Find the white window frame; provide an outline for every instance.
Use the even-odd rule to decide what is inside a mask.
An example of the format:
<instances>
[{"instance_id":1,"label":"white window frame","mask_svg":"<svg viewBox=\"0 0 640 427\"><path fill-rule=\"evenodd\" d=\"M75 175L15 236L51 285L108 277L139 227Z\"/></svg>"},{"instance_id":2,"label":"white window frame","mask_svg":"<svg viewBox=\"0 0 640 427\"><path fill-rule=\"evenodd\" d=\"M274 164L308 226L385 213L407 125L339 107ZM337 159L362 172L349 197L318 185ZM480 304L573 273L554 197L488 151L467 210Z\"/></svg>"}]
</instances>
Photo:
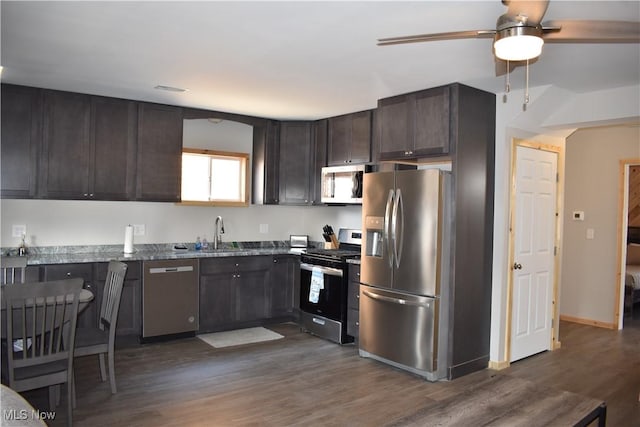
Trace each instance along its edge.
<instances>
[{"instance_id":1,"label":"white window frame","mask_svg":"<svg viewBox=\"0 0 640 427\"><path fill-rule=\"evenodd\" d=\"M236 160L240 160L241 164L240 178L241 186L241 198L237 200L217 200L215 199L207 201L191 200L182 200L180 204L187 205L216 206L238 206L240 207L249 206L250 189L249 186L250 179L249 174L249 153L230 152L213 150L199 149L183 148L182 154L192 154L206 156L210 158L221 157ZM209 171L209 180L211 180L211 171Z\"/></svg>"}]
</instances>

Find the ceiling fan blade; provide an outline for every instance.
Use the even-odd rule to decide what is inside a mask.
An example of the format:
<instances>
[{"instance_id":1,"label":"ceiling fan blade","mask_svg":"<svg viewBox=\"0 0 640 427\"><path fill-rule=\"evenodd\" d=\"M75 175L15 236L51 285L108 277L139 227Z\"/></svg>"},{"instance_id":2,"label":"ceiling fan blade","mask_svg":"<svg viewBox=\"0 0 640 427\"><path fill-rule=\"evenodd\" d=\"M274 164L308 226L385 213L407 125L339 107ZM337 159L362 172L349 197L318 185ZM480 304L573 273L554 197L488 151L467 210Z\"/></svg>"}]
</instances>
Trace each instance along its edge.
<instances>
[{"instance_id":1,"label":"ceiling fan blade","mask_svg":"<svg viewBox=\"0 0 640 427\"><path fill-rule=\"evenodd\" d=\"M575 20L552 20L542 24L544 33L543 36L545 43L640 43L640 22L624 21Z\"/></svg>"},{"instance_id":2,"label":"ceiling fan blade","mask_svg":"<svg viewBox=\"0 0 640 427\"><path fill-rule=\"evenodd\" d=\"M377 45L381 46L401 44L432 41L447 40L471 38L493 38L496 32L495 30L473 30L469 31L459 31L427 34L404 36L378 39Z\"/></svg>"},{"instance_id":3,"label":"ceiling fan blade","mask_svg":"<svg viewBox=\"0 0 640 427\"><path fill-rule=\"evenodd\" d=\"M536 25L541 22L548 6L549 0L503 0L503 3L507 5L508 9L506 15L518 21L517 17L522 16L527 17L526 23Z\"/></svg>"}]
</instances>

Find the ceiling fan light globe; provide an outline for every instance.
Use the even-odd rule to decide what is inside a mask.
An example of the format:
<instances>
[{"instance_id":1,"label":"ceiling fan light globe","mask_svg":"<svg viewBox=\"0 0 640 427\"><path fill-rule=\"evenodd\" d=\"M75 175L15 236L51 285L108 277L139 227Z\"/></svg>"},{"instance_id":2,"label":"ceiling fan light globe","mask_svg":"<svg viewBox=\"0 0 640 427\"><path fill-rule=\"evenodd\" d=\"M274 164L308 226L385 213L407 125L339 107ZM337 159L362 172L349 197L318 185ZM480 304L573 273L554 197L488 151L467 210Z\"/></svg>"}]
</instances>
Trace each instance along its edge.
<instances>
[{"instance_id":1,"label":"ceiling fan light globe","mask_svg":"<svg viewBox=\"0 0 640 427\"><path fill-rule=\"evenodd\" d=\"M494 49L495 54L499 59L511 61L522 61L538 57L541 53L544 42L541 36L541 30L536 27L517 26L498 31L495 36Z\"/></svg>"}]
</instances>

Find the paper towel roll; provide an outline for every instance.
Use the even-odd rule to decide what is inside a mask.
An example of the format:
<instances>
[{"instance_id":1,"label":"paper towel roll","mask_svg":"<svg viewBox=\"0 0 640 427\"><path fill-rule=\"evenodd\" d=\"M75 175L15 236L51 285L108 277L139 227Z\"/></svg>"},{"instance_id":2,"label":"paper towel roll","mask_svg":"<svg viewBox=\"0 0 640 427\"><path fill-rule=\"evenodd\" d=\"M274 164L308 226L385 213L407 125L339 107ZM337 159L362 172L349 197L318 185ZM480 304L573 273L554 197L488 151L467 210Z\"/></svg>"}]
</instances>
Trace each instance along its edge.
<instances>
[{"instance_id":1,"label":"paper towel roll","mask_svg":"<svg viewBox=\"0 0 640 427\"><path fill-rule=\"evenodd\" d=\"M133 253L133 229L132 225L127 225L125 228L124 249L124 253L128 254Z\"/></svg>"}]
</instances>

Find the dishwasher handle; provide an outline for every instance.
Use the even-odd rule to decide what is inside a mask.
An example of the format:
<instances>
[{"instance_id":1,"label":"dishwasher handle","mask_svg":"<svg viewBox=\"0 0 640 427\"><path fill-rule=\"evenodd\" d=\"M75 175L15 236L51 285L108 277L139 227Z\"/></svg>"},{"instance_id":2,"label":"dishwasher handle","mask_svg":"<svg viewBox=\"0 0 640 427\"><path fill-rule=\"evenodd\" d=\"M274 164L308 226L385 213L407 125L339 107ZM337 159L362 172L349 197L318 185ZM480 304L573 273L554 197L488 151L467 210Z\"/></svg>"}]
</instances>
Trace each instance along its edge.
<instances>
[{"instance_id":1,"label":"dishwasher handle","mask_svg":"<svg viewBox=\"0 0 640 427\"><path fill-rule=\"evenodd\" d=\"M185 265L187 266L167 267L158 267L150 268L149 271L150 274L156 274L173 273L190 272L194 271L194 267L190 265Z\"/></svg>"}]
</instances>

